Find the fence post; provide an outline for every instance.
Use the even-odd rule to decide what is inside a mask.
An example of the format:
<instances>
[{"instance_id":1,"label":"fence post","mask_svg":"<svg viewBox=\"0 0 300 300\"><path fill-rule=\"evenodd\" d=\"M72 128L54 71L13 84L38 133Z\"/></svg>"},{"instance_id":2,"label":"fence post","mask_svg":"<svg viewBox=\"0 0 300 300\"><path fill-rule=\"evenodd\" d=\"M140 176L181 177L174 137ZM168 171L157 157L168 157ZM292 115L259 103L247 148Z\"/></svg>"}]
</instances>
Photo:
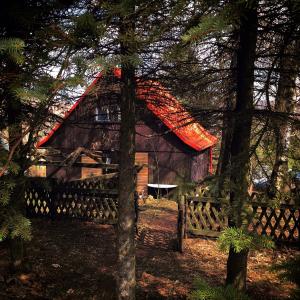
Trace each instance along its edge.
<instances>
[{"instance_id":1,"label":"fence post","mask_svg":"<svg viewBox=\"0 0 300 300\"><path fill-rule=\"evenodd\" d=\"M179 252L183 253L183 241L185 233L185 217L184 219L185 213L184 214L185 206L185 200L184 196L181 196L178 205L178 229L177 233L178 247Z\"/></svg>"}]
</instances>

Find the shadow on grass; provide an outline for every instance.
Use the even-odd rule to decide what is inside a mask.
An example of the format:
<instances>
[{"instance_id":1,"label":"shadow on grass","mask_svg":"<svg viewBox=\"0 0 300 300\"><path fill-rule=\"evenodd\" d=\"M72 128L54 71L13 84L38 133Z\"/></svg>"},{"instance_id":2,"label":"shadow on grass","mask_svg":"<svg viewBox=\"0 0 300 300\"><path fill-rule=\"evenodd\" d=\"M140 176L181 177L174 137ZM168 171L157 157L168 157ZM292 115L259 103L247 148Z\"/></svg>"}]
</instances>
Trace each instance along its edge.
<instances>
[{"instance_id":1,"label":"shadow on grass","mask_svg":"<svg viewBox=\"0 0 300 300\"><path fill-rule=\"evenodd\" d=\"M282 300L293 299L288 296L284 297L283 295L282 297L282 291L280 291L280 286L270 282L271 281L265 280L257 280L257 281L249 283L247 283L247 294L251 295L251 299L262 300L268 299L277 300ZM293 289L287 292L289 293L287 294L292 294ZM278 295L281 294L280 296Z\"/></svg>"}]
</instances>

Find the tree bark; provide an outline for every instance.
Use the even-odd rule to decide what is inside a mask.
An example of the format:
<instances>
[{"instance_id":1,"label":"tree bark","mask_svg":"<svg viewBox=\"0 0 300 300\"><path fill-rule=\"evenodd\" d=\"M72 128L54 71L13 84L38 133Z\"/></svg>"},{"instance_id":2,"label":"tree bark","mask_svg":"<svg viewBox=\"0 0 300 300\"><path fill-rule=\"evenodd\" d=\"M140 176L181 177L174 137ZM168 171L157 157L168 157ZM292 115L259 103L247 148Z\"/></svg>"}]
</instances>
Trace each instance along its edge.
<instances>
[{"instance_id":1,"label":"tree bark","mask_svg":"<svg viewBox=\"0 0 300 300\"><path fill-rule=\"evenodd\" d=\"M232 128L233 126L231 117L225 116L223 118L223 126L222 130L221 143L220 152L216 173L216 175L221 176L222 176L222 179L219 179L223 182L224 182L224 178L223 177L227 175L226 174L230 165L230 149L232 137ZM221 190L223 185L221 182L220 186Z\"/></svg>"},{"instance_id":2,"label":"tree bark","mask_svg":"<svg viewBox=\"0 0 300 300\"><path fill-rule=\"evenodd\" d=\"M229 92L228 96L226 98L226 111L223 117L223 124L221 142L220 153L217 168L216 175L219 176L219 180L218 187L220 196L222 196L222 192L224 189L224 184L230 173L230 168L231 160L230 153L232 138L234 124L234 120L230 114L234 109L235 105L234 94L234 87L236 75L236 53L232 54L231 67L230 78L228 83L227 88ZM236 40L236 34L233 35L233 40Z\"/></svg>"},{"instance_id":3,"label":"tree bark","mask_svg":"<svg viewBox=\"0 0 300 300\"><path fill-rule=\"evenodd\" d=\"M10 270L14 273L16 273L23 270L24 266L24 256L25 250L24 241L19 237L13 239L9 239L10 257L11 260L10 265Z\"/></svg>"},{"instance_id":4,"label":"tree bark","mask_svg":"<svg viewBox=\"0 0 300 300\"><path fill-rule=\"evenodd\" d=\"M234 124L234 120L231 116L227 115L223 115L223 124L221 141L220 152L216 173L218 177L218 191L219 197L223 197L226 192L226 182L228 182L228 178L230 178L231 158L231 147L233 131ZM230 101L230 99L227 100Z\"/></svg>"},{"instance_id":5,"label":"tree bark","mask_svg":"<svg viewBox=\"0 0 300 300\"><path fill-rule=\"evenodd\" d=\"M234 249L231 247L229 251L229 254L227 262L227 273L226 284L228 285L232 285L239 290L244 290L246 286L247 270L247 268L248 250L245 250L238 253L235 253Z\"/></svg>"},{"instance_id":6,"label":"tree bark","mask_svg":"<svg viewBox=\"0 0 300 300\"><path fill-rule=\"evenodd\" d=\"M134 166L135 156L135 95L136 91L135 76L135 66L128 62L122 64L121 87L121 121L120 144L120 166L119 189L118 226L117 242L118 272L117 285L117 294L119 300L135 300L135 295L136 278L135 269L136 262L135 255L135 207L134 203L135 181L135 170ZM134 1L131 0L128 13L121 19L120 29L121 43L121 55L125 56L134 54L135 51L132 39L134 32L134 22L131 17L134 10Z\"/></svg>"},{"instance_id":7,"label":"tree bark","mask_svg":"<svg viewBox=\"0 0 300 300\"><path fill-rule=\"evenodd\" d=\"M24 159L20 153L20 150L22 143L19 144L21 145L17 147L14 153L13 158L14 163L17 163L20 169L19 174L10 174L10 178L11 176L15 185L12 192L10 196L9 207L12 214L16 214L25 215L26 213L24 197L25 190L24 189L24 180L22 170L24 170L23 165L25 158ZM9 237L9 246L10 254L11 262L10 260L11 271L14 272L22 271L24 264L24 259L25 247L23 239L20 237L13 238ZM14 107L8 110L9 132L9 149L13 149L11 148L22 139L22 132L21 121L17 119L20 117L21 113L19 110L20 106L15 103ZM10 98L9 101L12 102L14 98Z\"/></svg>"},{"instance_id":8,"label":"tree bark","mask_svg":"<svg viewBox=\"0 0 300 300\"><path fill-rule=\"evenodd\" d=\"M289 114L295 111L294 110L296 100L296 82L298 67L298 62L295 55L298 51L299 43L294 41L287 46L280 60L280 67L279 65L280 73L275 108L276 112ZM271 176L270 193L271 196L275 196L282 192L289 192L288 155L289 145L290 141L291 127L286 116L280 116L274 123L275 140L276 146L275 160Z\"/></svg>"},{"instance_id":9,"label":"tree bark","mask_svg":"<svg viewBox=\"0 0 300 300\"><path fill-rule=\"evenodd\" d=\"M11 193L9 203L9 210L12 215L17 214L25 216L26 210L25 211L24 192L24 179L23 175L26 158L21 153L23 133L22 128L22 105L19 99L15 96L11 90L12 85L20 86L19 75L21 72L21 68L13 62L9 62L7 65L7 73L11 75L7 83L7 87L4 93L7 104L8 131L9 135L8 137L9 151L15 148L12 161L18 165L19 169L17 174L10 173L9 175L12 179L15 185ZM11 271L14 272L22 271L24 267L24 258L25 248L23 239L20 237L13 238L9 237L9 248L11 261L10 262Z\"/></svg>"},{"instance_id":10,"label":"tree bark","mask_svg":"<svg viewBox=\"0 0 300 300\"><path fill-rule=\"evenodd\" d=\"M257 36L257 1L252 1L251 4L245 2L241 3L240 18L239 41L239 45L237 53L236 96L236 107L234 111L235 119L231 147L231 192L230 196L231 212L229 223L229 227L243 227L246 219L245 212L243 208L248 198L249 172L249 164L250 140L252 121L253 99L254 69L255 56ZM227 276L226 283L234 285L238 289L243 291L246 287L247 261L248 251L246 250L236 254L231 248L227 263Z\"/></svg>"}]
</instances>

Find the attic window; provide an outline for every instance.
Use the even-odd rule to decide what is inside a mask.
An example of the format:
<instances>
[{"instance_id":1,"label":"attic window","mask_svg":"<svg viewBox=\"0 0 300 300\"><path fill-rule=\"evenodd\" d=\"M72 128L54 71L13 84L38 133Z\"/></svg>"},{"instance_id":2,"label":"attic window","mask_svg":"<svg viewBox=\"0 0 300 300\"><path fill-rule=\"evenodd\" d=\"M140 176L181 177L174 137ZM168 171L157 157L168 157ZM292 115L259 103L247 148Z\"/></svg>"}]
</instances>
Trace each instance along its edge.
<instances>
[{"instance_id":1,"label":"attic window","mask_svg":"<svg viewBox=\"0 0 300 300\"><path fill-rule=\"evenodd\" d=\"M109 104L111 105L105 105L96 107L94 113L95 118L95 122L120 122L121 118L120 108L119 105L113 104Z\"/></svg>"},{"instance_id":2,"label":"attic window","mask_svg":"<svg viewBox=\"0 0 300 300\"><path fill-rule=\"evenodd\" d=\"M110 120L109 108L108 106L104 106L100 108L98 107L95 108L95 121L98 122L109 122Z\"/></svg>"}]
</instances>

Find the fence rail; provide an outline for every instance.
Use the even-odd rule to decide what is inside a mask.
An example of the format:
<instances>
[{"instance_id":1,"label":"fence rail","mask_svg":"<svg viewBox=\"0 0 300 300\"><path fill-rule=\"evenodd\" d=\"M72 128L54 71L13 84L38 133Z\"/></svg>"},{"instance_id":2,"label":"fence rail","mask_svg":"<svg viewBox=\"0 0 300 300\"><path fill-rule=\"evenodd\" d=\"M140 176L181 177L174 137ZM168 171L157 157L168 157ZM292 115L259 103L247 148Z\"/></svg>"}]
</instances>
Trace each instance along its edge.
<instances>
[{"instance_id":1,"label":"fence rail","mask_svg":"<svg viewBox=\"0 0 300 300\"><path fill-rule=\"evenodd\" d=\"M34 217L38 216L43 217L47 217L54 219L65 217L79 218L85 220L92 220L101 223L110 224L114 224L117 222L118 210L118 191L114 189L108 189L100 181L89 181L67 182L63 183L55 180L35 179L29 183L25 191L25 198L27 209L27 215L30 217Z\"/></svg>"},{"instance_id":2,"label":"fence rail","mask_svg":"<svg viewBox=\"0 0 300 300\"><path fill-rule=\"evenodd\" d=\"M199 236L216 237L220 235L221 231L228 226L228 205L224 204L224 199L218 199L207 197L182 197L178 207L178 246L182 252L182 239L188 235ZM250 220L248 228L249 232L255 232L261 235L266 235L272 237L274 241L281 242L300 243L300 207L288 204L282 204L279 208L274 208L265 203L253 202L249 204Z\"/></svg>"}]
</instances>

